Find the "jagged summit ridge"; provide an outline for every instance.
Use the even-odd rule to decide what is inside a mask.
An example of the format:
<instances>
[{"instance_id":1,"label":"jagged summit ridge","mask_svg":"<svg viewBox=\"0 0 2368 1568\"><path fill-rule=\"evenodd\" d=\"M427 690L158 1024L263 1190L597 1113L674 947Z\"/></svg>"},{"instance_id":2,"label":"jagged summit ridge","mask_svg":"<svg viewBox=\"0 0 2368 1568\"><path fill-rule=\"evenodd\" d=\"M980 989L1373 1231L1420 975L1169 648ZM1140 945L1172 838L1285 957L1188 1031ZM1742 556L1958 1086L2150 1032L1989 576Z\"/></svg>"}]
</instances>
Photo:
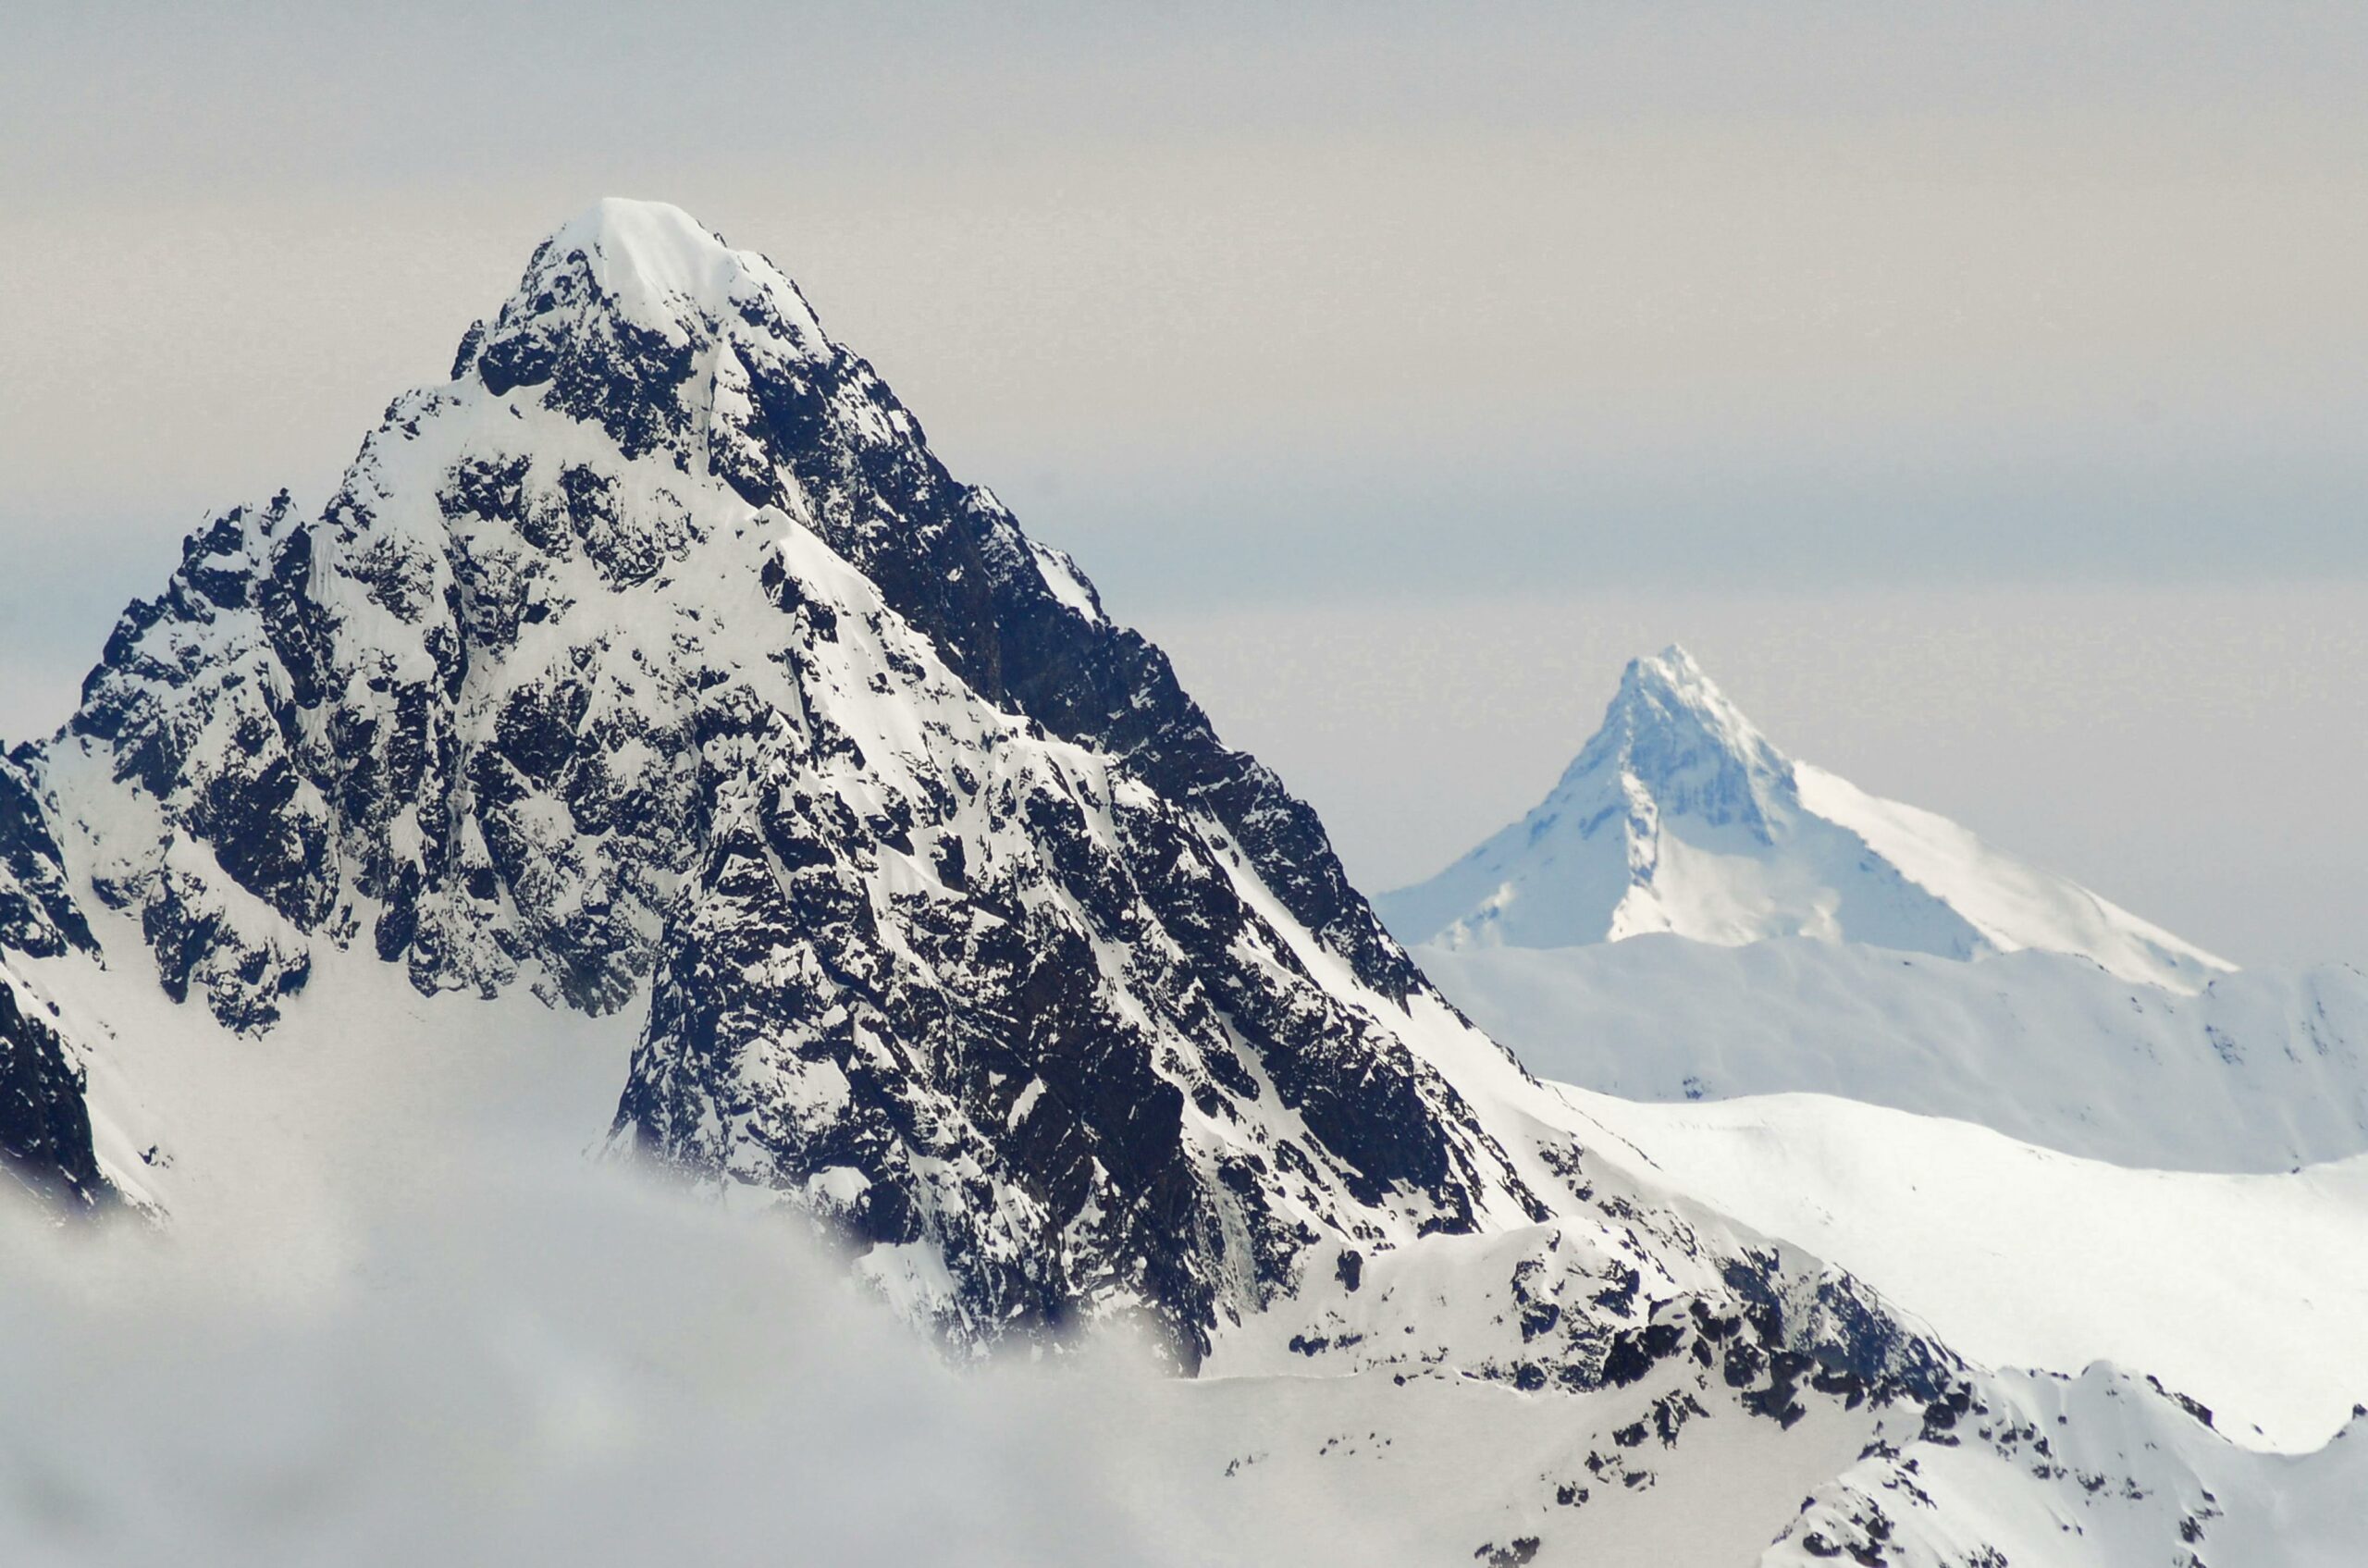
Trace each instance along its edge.
<instances>
[{"instance_id":1,"label":"jagged summit ridge","mask_svg":"<svg viewBox=\"0 0 2368 1568\"><path fill-rule=\"evenodd\" d=\"M789 344L822 351L829 341L811 308L788 275L759 253L736 249L681 208L662 202L607 196L553 230L536 248L516 287L492 322L479 322L472 332L493 341L513 337L539 323L552 327L600 313L682 345L704 339L711 348L722 320L741 315ZM455 364L454 379L462 378L480 357L475 346Z\"/></svg>"},{"instance_id":2,"label":"jagged summit ridge","mask_svg":"<svg viewBox=\"0 0 2368 1568\"><path fill-rule=\"evenodd\" d=\"M2122 978L2190 991L2230 966L2065 879L1998 852L1946 819L1873 796L1778 749L1680 647L1630 662L1600 727L1540 805L1428 882L1382 897L1376 905L1403 939L1455 946L1564 947L1659 932L1729 945L1783 935L1850 941L1962 959L2030 947L2087 957Z\"/></svg>"}]
</instances>

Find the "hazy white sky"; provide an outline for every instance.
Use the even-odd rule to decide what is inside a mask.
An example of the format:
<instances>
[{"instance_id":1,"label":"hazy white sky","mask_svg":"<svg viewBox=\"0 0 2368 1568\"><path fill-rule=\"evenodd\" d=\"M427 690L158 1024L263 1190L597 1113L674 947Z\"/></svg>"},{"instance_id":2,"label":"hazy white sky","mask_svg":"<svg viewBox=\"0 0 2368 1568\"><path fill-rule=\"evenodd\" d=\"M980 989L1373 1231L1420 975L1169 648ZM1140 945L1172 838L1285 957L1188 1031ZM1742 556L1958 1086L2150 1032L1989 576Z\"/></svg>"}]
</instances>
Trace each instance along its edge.
<instances>
[{"instance_id":1,"label":"hazy white sky","mask_svg":"<svg viewBox=\"0 0 2368 1568\"><path fill-rule=\"evenodd\" d=\"M1313 796L1370 884L1417 877L1528 804L1583 738L1629 653L1685 639L1778 740L1863 783L1957 816L2238 959L2368 958L2368 820L2345 809L2362 772L2368 542L2368 9L2355 5L1275 6L142 6L95 5L12 20L0 84L0 735L54 725L122 600L160 582L177 537L206 509L289 484L317 499L394 390L443 375L461 330L504 295L538 235L604 191L668 197L798 275L832 329L880 364L959 475L995 485L1035 533L1076 550L1116 610L1170 643L1221 723Z\"/></svg>"}]
</instances>

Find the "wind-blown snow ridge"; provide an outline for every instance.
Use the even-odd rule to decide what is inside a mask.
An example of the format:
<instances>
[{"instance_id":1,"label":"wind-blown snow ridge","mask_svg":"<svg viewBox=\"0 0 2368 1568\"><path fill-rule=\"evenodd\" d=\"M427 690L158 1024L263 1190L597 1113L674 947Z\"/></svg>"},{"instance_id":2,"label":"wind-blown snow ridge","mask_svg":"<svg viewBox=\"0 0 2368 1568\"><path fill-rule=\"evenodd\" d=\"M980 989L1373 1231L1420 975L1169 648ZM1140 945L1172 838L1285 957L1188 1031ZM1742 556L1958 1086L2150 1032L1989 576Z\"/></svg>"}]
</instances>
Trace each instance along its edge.
<instances>
[{"instance_id":1,"label":"wind-blown snow ridge","mask_svg":"<svg viewBox=\"0 0 2368 1568\"><path fill-rule=\"evenodd\" d=\"M686 315L722 310L742 290L781 301L780 285L787 281L759 254L734 250L677 205L657 202L609 196L553 232L547 241L550 254L561 257L579 251L591 258L590 277L614 297L622 313L643 325L680 331ZM819 339L820 326L800 299L799 324Z\"/></svg>"},{"instance_id":2,"label":"wind-blown snow ridge","mask_svg":"<svg viewBox=\"0 0 2368 1568\"><path fill-rule=\"evenodd\" d=\"M2234 967L2068 881L1994 849L1946 818L1867 795L1832 774L1786 757L1733 704L1681 647L1631 661L1601 725L1541 805L1429 881L1382 897L1375 905L1401 939L1449 946L1567 947L1661 931L1727 946L1795 934L1964 958L2031 948L2084 957L2123 978L2189 992Z\"/></svg>"}]
</instances>

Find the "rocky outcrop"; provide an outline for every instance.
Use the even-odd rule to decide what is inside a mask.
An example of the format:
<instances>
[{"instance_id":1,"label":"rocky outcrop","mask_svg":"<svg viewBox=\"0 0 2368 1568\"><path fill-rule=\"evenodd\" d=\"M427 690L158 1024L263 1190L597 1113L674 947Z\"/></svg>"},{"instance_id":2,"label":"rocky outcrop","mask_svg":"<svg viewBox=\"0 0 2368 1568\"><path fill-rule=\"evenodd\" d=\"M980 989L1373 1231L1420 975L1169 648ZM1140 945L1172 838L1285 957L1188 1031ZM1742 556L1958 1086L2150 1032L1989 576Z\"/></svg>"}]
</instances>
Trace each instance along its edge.
<instances>
[{"instance_id":1,"label":"rocky outcrop","mask_svg":"<svg viewBox=\"0 0 2368 1568\"><path fill-rule=\"evenodd\" d=\"M112 1201L112 1190L98 1168L84 1096L84 1079L53 1014L4 969L0 969L0 1174L49 1207L68 1213L90 1212Z\"/></svg>"},{"instance_id":2,"label":"rocky outcrop","mask_svg":"<svg viewBox=\"0 0 2368 1568\"><path fill-rule=\"evenodd\" d=\"M72 895L31 767L36 754L27 747L12 755L0 755L0 947L38 957L54 957L70 950L95 951L95 943L87 920Z\"/></svg>"}]
</instances>

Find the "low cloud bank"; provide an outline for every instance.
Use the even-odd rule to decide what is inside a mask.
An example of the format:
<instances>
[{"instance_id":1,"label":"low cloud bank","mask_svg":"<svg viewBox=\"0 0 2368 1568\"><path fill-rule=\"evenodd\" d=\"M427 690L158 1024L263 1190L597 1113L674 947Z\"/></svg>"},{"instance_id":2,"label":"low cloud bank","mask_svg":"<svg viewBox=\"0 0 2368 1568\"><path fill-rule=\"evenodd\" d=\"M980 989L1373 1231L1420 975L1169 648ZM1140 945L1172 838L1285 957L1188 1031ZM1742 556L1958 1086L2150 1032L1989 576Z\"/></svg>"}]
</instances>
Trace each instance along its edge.
<instances>
[{"instance_id":1,"label":"low cloud bank","mask_svg":"<svg viewBox=\"0 0 2368 1568\"><path fill-rule=\"evenodd\" d=\"M1153 1376L1142 1357L1103 1344L1052 1363L955 1370L848 1282L843 1268L793 1224L725 1216L613 1170L580 1166L563 1172L455 1175L383 1212L352 1218L347 1268L292 1289L270 1268L271 1241L234 1249L131 1223L90 1236L44 1229L12 1215L0 1239L0 1559L12 1564L542 1563L1164 1563L1199 1560L1138 1430Z\"/></svg>"}]
</instances>

